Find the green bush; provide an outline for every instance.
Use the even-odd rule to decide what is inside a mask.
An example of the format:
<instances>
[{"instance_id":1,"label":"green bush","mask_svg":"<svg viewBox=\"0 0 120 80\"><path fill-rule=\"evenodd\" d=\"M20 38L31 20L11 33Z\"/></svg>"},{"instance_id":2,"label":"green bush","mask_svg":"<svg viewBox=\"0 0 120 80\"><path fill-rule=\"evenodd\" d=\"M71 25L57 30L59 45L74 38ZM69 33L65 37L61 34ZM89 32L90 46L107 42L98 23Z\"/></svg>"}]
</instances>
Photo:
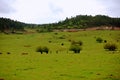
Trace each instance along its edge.
<instances>
[{"instance_id":1,"label":"green bush","mask_svg":"<svg viewBox=\"0 0 120 80\"><path fill-rule=\"evenodd\" d=\"M71 45L78 45L82 46L83 44L83 42L81 41L73 41L72 40Z\"/></svg>"},{"instance_id":2,"label":"green bush","mask_svg":"<svg viewBox=\"0 0 120 80\"><path fill-rule=\"evenodd\" d=\"M64 43L61 43L61 46L64 46Z\"/></svg>"},{"instance_id":3,"label":"green bush","mask_svg":"<svg viewBox=\"0 0 120 80\"><path fill-rule=\"evenodd\" d=\"M46 52L48 55L49 49L47 47L43 47L43 52Z\"/></svg>"},{"instance_id":4,"label":"green bush","mask_svg":"<svg viewBox=\"0 0 120 80\"><path fill-rule=\"evenodd\" d=\"M107 40L104 40L104 43L107 43Z\"/></svg>"},{"instance_id":5,"label":"green bush","mask_svg":"<svg viewBox=\"0 0 120 80\"><path fill-rule=\"evenodd\" d=\"M36 50L36 52L41 52L41 54L44 52L46 52L48 55L49 49L48 47L43 47L39 46Z\"/></svg>"},{"instance_id":6,"label":"green bush","mask_svg":"<svg viewBox=\"0 0 120 80\"><path fill-rule=\"evenodd\" d=\"M39 46L38 48L37 46L36 52L41 52L42 55L43 51L43 50L41 46Z\"/></svg>"},{"instance_id":7,"label":"green bush","mask_svg":"<svg viewBox=\"0 0 120 80\"><path fill-rule=\"evenodd\" d=\"M65 36L60 36L59 39L65 39Z\"/></svg>"},{"instance_id":8,"label":"green bush","mask_svg":"<svg viewBox=\"0 0 120 80\"><path fill-rule=\"evenodd\" d=\"M83 43L82 41L78 41L78 43L80 46L84 44Z\"/></svg>"},{"instance_id":9,"label":"green bush","mask_svg":"<svg viewBox=\"0 0 120 80\"><path fill-rule=\"evenodd\" d=\"M57 31L56 33L53 34L58 35Z\"/></svg>"},{"instance_id":10,"label":"green bush","mask_svg":"<svg viewBox=\"0 0 120 80\"><path fill-rule=\"evenodd\" d=\"M104 49L111 51L115 51L117 49L117 45L113 43L107 43L104 45Z\"/></svg>"},{"instance_id":11,"label":"green bush","mask_svg":"<svg viewBox=\"0 0 120 80\"><path fill-rule=\"evenodd\" d=\"M102 43L103 41L103 39L99 37L95 40L99 43Z\"/></svg>"},{"instance_id":12,"label":"green bush","mask_svg":"<svg viewBox=\"0 0 120 80\"><path fill-rule=\"evenodd\" d=\"M73 53L81 53L79 52L83 49L78 45L71 45L70 49L68 50L73 51L75 52Z\"/></svg>"}]
</instances>

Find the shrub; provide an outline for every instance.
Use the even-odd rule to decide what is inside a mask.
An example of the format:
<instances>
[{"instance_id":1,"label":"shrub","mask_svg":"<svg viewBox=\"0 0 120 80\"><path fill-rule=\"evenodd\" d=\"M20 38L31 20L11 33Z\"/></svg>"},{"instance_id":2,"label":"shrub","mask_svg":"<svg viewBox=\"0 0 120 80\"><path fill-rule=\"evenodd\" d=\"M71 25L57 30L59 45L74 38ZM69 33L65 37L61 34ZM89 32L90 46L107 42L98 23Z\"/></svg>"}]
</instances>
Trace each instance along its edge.
<instances>
[{"instance_id":1,"label":"shrub","mask_svg":"<svg viewBox=\"0 0 120 80\"><path fill-rule=\"evenodd\" d=\"M82 41L78 41L78 43L80 46L84 44L83 43Z\"/></svg>"},{"instance_id":2,"label":"shrub","mask_svg":"<svg viewBox=\"0 0 120 80\"><path fill-rule=\"evenodd\" d=\"M54 33L56 35L59 33L56 33L58 32Z\"/></svg>"},{"instance_id":3,"label":"shrub","mask_svg":"<svg viewBox=\"0 0 120 80\"><path fill-rule=\"evenodd\" d=\"M41 54L44 52L48 53L49 51L50 50L46 47L43 47L39 46L36 50L36 52L41 52Z\"/></svg>"},{"instance_id":4,"label":"shrub","mask_svg":"<svg viewBox=\"0 0 120 80\"><path fill-rule=\"evenodd\" d=\"M61 46L65 45L63 44L65 43L61 43Z\"/></svg>"},{"instance_id":5,"label":"shrub","mask_svg":"<svg viewBox=\"0 0 120 80\"><path fill-rule=\"evenodd\" d=\"M107 43L104 45L104 49L111 51L115 51L117 49L117 45L113 43Z\"/></svg>"},{"instance_id":6,"label":"shrub","mask_svg":"<svg viewBox=\"0 0 120 80\"><path fill-rule=\"evenodd\" d=\"M48 41L50 43L53 41Z\"/></svg>"},{"instance_id":7,"label":"shrub","mask_svg":"<svg viewBox=\"0 0 120 80\"><path fill-rule=\"evenodd\" d=\"M9 52L7 52L7 54L12 54Z\"/></svg>"},{"instance_id":8,"label":"shrub","mask_svg":"<svg viewBox=\"0 0 120 80\"><path fill-rule=\"evenodd\" d=\"M65 39L65 36L60 36L59 39Z\"/></svg>"},{"instance_id":9,"label":"shrub","mask_svg":"<svg viewBox=\"0 0 120 80\"><path fill-rule=\"evenodd\" d=\"M38 48L37 46L36 52L41 52L42 55L43 51L43 50L41 46L39 46Z\"/></svg>"},{"instance_id":10,"label":"shrub","mask_svg":"<svg viewBox=\"0 0 120 80\"><path fill-rule=\"evenodd\" d=\"M103 39L99 37L95 40L99 43L102 43L103 41Z\"/></svg>"},{"instance_id":11,"label":"shrub","mask_svg":"<svg viewBox=\"0 0 120 80\"><path fill-rule=\"evenodd\" d=\"M83 49L78 45L71 45L70 49L68 50L73 51L75 52L73 53L81 53L79 52Z\"/></svg>"},{"instance_id":12,"label":"shrub","mask_svg":"<svg viewBox=\"0 0 120 80\"><path fill-rule=\"evenodd\" d=\"M71 42L73 40L70 39L67 41Z\"/></svg>"},{"instance_id":13,"label":"shrub","mask_svg":"<svg viewBox=\"0 0 120 80\"><path fill-rule=\"evenodd\" d=\"M104 40L104 43L107 43L107 40Z\"/></svg>"},{"instance_id":14,"label":"shrub","mask_svg":"<svg viewBox=\"0 0 120 80\"><path fill-rule=\"evenodd\" d=\"M47 47L43 47L43 52L46 52L48 55L49 49Z\"/></svg>"},{"instance_id":15,"label":"shrub","mask_svg":"<svg viewBox=\"0 0 120 80\"><path fill-rule=\"evenodd\" d=\"M71 44L74 45L78 45L82 46L83 44L83 42L81 41L72 41Z\"/></svg>"}]
</instances>

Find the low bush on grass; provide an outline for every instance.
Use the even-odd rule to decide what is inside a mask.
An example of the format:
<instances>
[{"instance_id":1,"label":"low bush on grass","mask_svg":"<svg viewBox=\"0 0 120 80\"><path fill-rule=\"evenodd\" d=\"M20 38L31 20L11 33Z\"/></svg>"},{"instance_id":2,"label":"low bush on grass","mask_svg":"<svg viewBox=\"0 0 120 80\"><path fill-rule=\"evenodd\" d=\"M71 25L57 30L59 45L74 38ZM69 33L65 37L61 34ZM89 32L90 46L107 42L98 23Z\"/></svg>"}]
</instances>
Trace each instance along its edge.
<instances>
[{"instance_id":1,"label":"low bush on grass","mask_svg":"<svg viewBox=\"0 0 120 80\"><path fill-rule=\"evenodd\" d=\"M56 33L53 34L58 35L57 31Z\"/></svg>"},{"instance_id":2,"label":"low bush on grass","mask_svg":"<svg viewBox=\"0 0 120 80\"><path fill-rule=\"evenodd\" d=\"M115 51L117 49L117 45L113 43L107 43L104 45L104 49L111 51Z\"/></svg>"},{"instance_id":3,"label":"low bush on grass","mask_svg":"<svg viewBox=\"0 0 120 80\"><path fill-rule=\"evenodd\" d=\"M65 36L60 36L59 39L65 39Z\"/></svg>"},{"instance_id":4,"label":"low bush on grass","mask_svg":"<svg viewBox=\"0 0 120 80\"><path fill-rule=\"evenodd\" d=\"M61 43L61 46L64 46L64 43Z\"/></svg>"},{"instance_id":5,"label":"low bush on grass","mask_svg":"<svg viewBox=\"0 0 120 80\"><path fill-rule=\"evenodd\" d=\"M50 41L52 40L48 41L50 43L53 41Z\"/></svg>"},{"instance_id":6,"label":"low bush on grass","mask_svg":"<svg viewBox=\"0 0 120 80\"><path fill-rule=\"evenodd\" d=\"M107 40L104 40L104 43L107 43Z\"/></svg>"},{"instance_id":7,"label":"low bush on grass","mask_svg":"<svg viewBox=\"0 0 120 80\"><path fill-rule=\"evenodd\" d=\"M73 41L72 40L71 45L78 45L82 46L83 44L83 42L81 41Z\"/></svg>"},{"instance_id":8,"label":"low bush on grass","mask_svg":"<svg viewBox=\"0 0 120 80\"><path fill-rule=\"evenodd\" d=\"M43 46L42 51L47 53L47 55L49 51L48 47L44 47Z\"/></svg>"},{"instance_id":9,"label":"low bush on grass","mask_svg":"<svg viewBox=\"0 0 120 80\"><path fill-rule=\"evenodd\" d=\"M36 52L41 52L42 55L43 51L43 50L41 46L39 46L38 48L37 46Z\"/></svg>"},{"instance_id":10,"label":"low bush on grass","mask_svg":"<svg viewBox=\"0 0 120 80\"><path fill-rule=\"evenodd\" d=\"M102 43L103 41L103 39L99 37L95 40L99 43Z\"/></svg>"},{"instance_id":11,"label":"low bush on grass","mask_svg":"<svg viewBox=\"0 0 120 80\"><path fill-rule=\"evenodd\" d=\"M12 54L9 52L7 52L7 54Z\"/></svg>"},{"instance_id":12,"label":"low bush on grass","mask_svg":"<svg viewBox=\"0 0 120 80\"><path fill-rule=\"evenodd\" d=\"M49 48L45 46L46 47L43 47L39 46L38 48L37 46L36 52L40 52L42 54L44 52L46 52L48 55L49 49Z\"/></svg>"},{"instance_id":13,"label":"low bush on grass","mask_svg":"<svg viewBox=\"0 0 120 80\"><path fill-rule=\"evenodd\" d=\"M82 50L81 46L77 45L71 45L69 50L72 51L74 51L74 53L80 53L81 49Z\"/></svg>"}]
</instances>

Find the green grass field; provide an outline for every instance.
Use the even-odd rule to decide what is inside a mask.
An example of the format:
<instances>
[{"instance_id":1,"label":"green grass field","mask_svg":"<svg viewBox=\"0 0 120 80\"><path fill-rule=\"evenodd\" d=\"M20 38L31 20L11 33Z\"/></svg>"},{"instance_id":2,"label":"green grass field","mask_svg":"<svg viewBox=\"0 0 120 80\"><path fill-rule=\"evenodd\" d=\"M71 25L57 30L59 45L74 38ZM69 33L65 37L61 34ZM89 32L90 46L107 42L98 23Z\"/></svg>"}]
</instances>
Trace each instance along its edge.
<instances>
[{"instance_id":1,"label":"green grass field","mask_svg":"<svg viewBox=\"0 0 120 80\"><path fill-rule=\"evenodd\" d=\"M0 80L120 80L120 31L108 31L105 30L101 31L90 31L70 32L54 32L44 33L24 34L11 34L5 35L7 34L0 33ZM118 47L117 51L105 51L103 47L105 43L97 43L96 40L97 37L101 37L103 40L107 40L107 42L115 43ZM71 51L69 51L69 48L71 44L70 40L74 40L77 41L81 40L83 43L82 47L82 51L78 54L76 54ZM39 46L47 46L50 50L48 54L45 53L41 54L38 52L36 52L36 48ZM28 53L27 55L23 55L23 53ZM6 54L9 52L11 54ZM63 46L60 44L64 44ZM58 53L55 52L58 51Z\"/></svg>"}]
</instances>

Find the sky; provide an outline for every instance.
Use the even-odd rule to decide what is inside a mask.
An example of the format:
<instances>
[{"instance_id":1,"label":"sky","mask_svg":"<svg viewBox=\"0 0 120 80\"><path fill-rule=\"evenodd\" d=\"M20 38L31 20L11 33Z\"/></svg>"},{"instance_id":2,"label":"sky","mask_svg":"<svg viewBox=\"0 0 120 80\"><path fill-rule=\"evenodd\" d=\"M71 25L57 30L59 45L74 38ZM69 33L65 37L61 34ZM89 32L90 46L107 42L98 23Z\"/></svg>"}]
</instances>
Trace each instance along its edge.
<instances>
[{"instance_id":1,"label":"sky","mask_svg":"<svg viewBox=\"0 0 120 80\"><path fill-rule=\"evenodd\" d=\"M77 15L93 15L91 16L100 15L106 15L112 17L120 17L120 0L0 0L0 17L8 18L19 21L27 23L42 24L47 23L51 23L60 21L66 19L66 17L71 18L69 17L73 17Z\"/></svg>"}]
</instances>

